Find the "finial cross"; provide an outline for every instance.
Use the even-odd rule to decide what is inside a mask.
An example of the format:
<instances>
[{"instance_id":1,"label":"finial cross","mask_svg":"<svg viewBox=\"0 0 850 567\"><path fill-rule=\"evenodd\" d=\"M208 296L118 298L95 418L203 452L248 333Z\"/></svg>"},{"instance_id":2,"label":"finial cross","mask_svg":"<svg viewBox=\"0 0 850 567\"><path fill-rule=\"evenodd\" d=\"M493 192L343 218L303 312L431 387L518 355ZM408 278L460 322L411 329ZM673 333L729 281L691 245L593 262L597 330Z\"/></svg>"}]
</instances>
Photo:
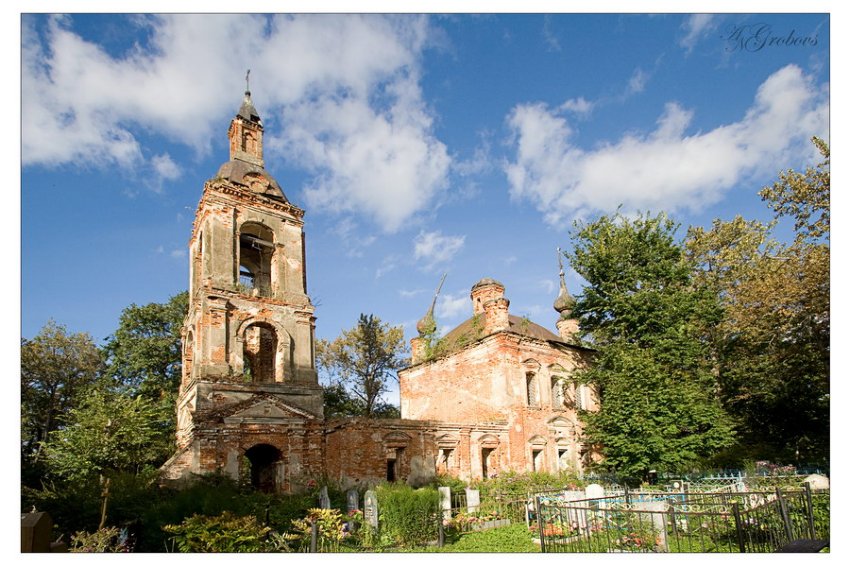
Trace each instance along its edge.
<instances>
[{"instance_id":1,"label":"finial cross","mask_svg":"<svg viewBox=\"0 0 850 567\"><path fill-rule=\"evenodd\" d=\"M250 92L249 83L250 68L249 70L248 68L245 79L246 81L246 92Z\"/></svg>"}]
</instances>

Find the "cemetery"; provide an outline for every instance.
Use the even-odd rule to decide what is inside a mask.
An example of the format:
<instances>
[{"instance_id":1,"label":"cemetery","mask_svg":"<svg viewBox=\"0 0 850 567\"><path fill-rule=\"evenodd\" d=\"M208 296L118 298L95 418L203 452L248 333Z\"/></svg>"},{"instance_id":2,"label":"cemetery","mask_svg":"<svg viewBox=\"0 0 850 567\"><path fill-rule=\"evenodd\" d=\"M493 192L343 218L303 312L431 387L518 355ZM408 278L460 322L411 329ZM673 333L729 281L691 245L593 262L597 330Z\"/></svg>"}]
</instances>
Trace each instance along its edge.
<instances>
[{"instance_id":1,"label":"cemetery","mask_svg":"<svg viewBox=\"0 0 850 567\"><path fill-rule=\"evenodd\" d=\"M126 526L120 530L112 528L99 541L97 534L75 534L71 541L62 541L48 513L36 511L22 515L22 552L43 552L86 551L130 551L135 542L138 551L157 551L138 539L141 531L159 531L160 551L207 552L238 551L316 553L460 552L465 551L579 553L759 553L828 550L830 525L829 478L821 474L761 475L738 473L730 475L693 476L689 479L662 479L658 484L633 487L608 480L519 475L473 483L474 488L448 476L437 480L447 485L414 488L398 483L382 483L365 491L318 486L308 496L283 496L267 501L261 513L208 510L164 526Z\"/></svg>"}]
</instances>

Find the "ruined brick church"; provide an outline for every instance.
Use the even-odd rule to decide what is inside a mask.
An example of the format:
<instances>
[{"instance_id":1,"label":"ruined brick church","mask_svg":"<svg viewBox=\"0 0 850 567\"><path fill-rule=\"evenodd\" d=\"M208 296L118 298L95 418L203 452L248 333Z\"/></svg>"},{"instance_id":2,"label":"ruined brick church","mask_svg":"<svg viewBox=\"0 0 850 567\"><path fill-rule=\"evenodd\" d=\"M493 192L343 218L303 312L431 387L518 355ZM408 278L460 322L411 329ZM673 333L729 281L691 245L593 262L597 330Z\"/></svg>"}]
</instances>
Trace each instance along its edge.
<instances>
[{"instance_id":1,"label":"ruined brick church","mask_svg":"<svg viewBox=\"0 0 850 567\"><path fill-rule=\"evenodd\" d=\"M190 480L194 474L222 472L267 491L298 491L311 479L329 479L345 486L363 486L386 480L402 480L416 486L444 472L466 480L493 476L505 471L582 471L589 454L579 441L581 430L577 409L595 409L597 402L593 390L572 380L573 372L589 363L591 352L573 341L578 326L570 311L574 303L566 288L562 268L560 294L555 302L558 334L510 313L503 284L486 277L471 288L471 317L444 337L438 350L431 349L428 333L433 324L433 304L417 327L420 336L412 339L411 366L399 372L402 419L324 418L322 392L315 365L315 309L307 292L303 210L291 203L263 163L263 124L248 91L228 131L230 158L204 186L189 243L190 305L183 329L183 373L177 405L177 453L162 467L166 480Z\"/></svg>"}]
</instances>

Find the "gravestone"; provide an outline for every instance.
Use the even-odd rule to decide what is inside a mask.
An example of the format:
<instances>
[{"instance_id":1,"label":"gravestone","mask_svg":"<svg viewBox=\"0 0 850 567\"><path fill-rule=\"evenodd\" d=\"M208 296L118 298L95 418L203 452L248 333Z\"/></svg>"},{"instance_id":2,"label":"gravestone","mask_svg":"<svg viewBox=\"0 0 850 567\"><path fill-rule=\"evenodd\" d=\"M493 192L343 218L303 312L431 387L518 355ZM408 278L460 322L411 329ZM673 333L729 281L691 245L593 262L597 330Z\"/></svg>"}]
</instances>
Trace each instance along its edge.
<instances>
[{"instance_id":1,"label":"gravestone","mask_svg":"<svg viewBox=\"0 0 850 567\"><path fill-rule=\"evenodd\" d=\"M479 490L472 489L466 488L467 505L467 509L469 513L478 513L480 506L480 494Z\"/></svg>"},{"instance_id":2,"label":"gravestone","mask_svg":"<svg viewBox=\"0 0 850 567\"><path fill-rule=\"evenodd\" d=\"M811 474L804 479L803 483L809 483L811 490L824 490L829 489L829 481L828 477L822 475L816 474Z\"/></svg>"},{"instance_id":3,"label":"gravestone","mask_svg":"<svg viewBox=\"0 0 850 567\"><path fill-rule=\"evenodd\" d=\"M668 552L666 537L666 523L667 515L666 513L669 509L669 503L662 501L649 501L647 502L635 502L632 506L632 510L652 512L638 515L640 525L652 525L653 531L655 538L655 551L660 552Z\"/></svg>"},{"instance_id":4,"label":"gravestone","mask_svg":"<svg viewBox=\"0 0 850 567\"><path fill-rule=\"evenodd\" d=\"M438 490L440 498L440 508L443 514L443 519L451 519L452 516L451 511L452 506L451 501L451 491L449 487L438 487Z\"/></svg>"},{"instance_id":5,"label":"gravestone","mask_svg":"<svg viewBox=\"0 0 850 567\"><path fill-rule=\"evenodd\" d=\"M325 509L330 509L331 505L327 490L327 487L322 487L320 491L319 504L320 502L320 508Z\"/></svg>"},{"instance_id":6,"label":"gravestone","mask_svg":"<svg viewBox=\"0 0 850 567\"><path fill-rule=\"evenodd\" d=\"M51 540L53 525L51 517L45 512L30 512L21 516L21 553L45 553L51 551Z\"/></svg>"},{"instance_id":7,"label":"gravestone","mask_svg":"<svg viewBox=\"0 0 850 567\"><path fill-rule=\"evenodd\" d=\"M584 491L576 490L564 490L563 493L563 502L571 502L585 499L586 495Z\"/></svg>"},{"instance_id":8,"label":"gravestone","mask_svg":"<svg viewBox=\"0 0 850 567\"><path fill-rule=\"evenodd\" d=\"M356 488L348 490L346 495L347 509L348 514L350 514L354 511L360 509L359 502L359 494Z\"/></svg>"},{"instance_id":9,"label":"gravestone","mask_svg":"<svg viewBox=\"0 0 850 567\"><path fill-rule=\"evenodd\" d=\"M605 492L604 487L598 484L591 484L586 487L585 492L585 497L588 499L596 499L605 497Z\"/></svg>"},{"instance_id":10,"label":"gravestone","mask_svg":"<svg viewBox=\"0 0 850 567\"><path fill-rule=\"evenodd\" d=\"M365 493L364 500L364 520L376 530L378 527L378 504L376 492L370 490Z\"/></svg>"}]
</instances>

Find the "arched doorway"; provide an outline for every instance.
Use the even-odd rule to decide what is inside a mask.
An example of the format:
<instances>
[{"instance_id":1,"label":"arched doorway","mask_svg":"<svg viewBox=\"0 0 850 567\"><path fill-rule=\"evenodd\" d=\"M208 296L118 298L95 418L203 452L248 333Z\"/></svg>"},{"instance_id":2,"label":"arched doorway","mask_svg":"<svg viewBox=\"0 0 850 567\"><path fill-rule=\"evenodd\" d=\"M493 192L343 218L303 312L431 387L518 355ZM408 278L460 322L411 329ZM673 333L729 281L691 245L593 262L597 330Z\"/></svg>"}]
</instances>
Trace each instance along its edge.
<instances>
[{"instance_id":1,"label":"arched doorway","mask_svg":"<svg viewBox=\"0 0 850 567\"><path fill-rule=\"evenodd\" d=\"M281 452L273 446L268 444L259 444L252 447L244 453L250 464L250 471L251 485L256 489L265 492L275 492L278 486L278 473L279 463L281 459Z\"/></svg>"}]
</instances>

